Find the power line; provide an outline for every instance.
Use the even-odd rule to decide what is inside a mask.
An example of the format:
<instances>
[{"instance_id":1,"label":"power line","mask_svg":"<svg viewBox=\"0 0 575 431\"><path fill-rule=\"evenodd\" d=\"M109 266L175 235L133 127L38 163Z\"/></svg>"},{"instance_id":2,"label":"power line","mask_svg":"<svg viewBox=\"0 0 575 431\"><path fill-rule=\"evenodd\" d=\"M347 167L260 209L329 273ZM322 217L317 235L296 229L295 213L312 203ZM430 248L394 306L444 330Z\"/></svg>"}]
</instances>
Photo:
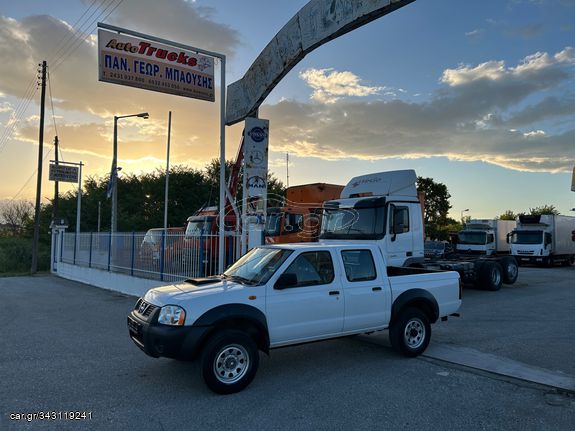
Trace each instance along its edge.
<instances>
[{"instance_id":1,"label":"power line","mask_svg":"<svg viewBox=\"0 0 575 431\"><path fill-rule=\"evenodd\" d=\"M56 136L58 136L58 131L56 123L53 100L51 86L50 72L48 70L48 80L49 94L51 106L52 115L54 130Z\"/></svg>"},{"instance_id":2,"label":"power line","mask_svg":"<svg viewBox=\"0 0 575 431\"><path fill-rule=\"evenodd\" d=\"M82 43L86 41L87 36L91 34L91 32L94 28L94 24L101 20L103 21L109 17L120 5L124 0L119 0L117 4L106 14L106 13L116 0L111 0L108 4L100 13L91 23L83 33L82 31L82 37L77 37L77 39L69 48L67 52L63 53L60 57L53 61L52 71L54 71L72 54L80 47Z\"/></svg>"},{"instance_id":3,"label":"power line","mask_svg":"<svg viewBox=\"0 0 575 431\"><path fill-rule=\"evenodd\" d=\"M37 167L24 184L19 190L16 194L16 195L11 198L12 201L16 199L22 192L33 178L34 178L38 171ZM42 161L45 162L48 157L54 148L54 144L52 146L48 152L44 156Z\"/></svg>"}]
</instances>

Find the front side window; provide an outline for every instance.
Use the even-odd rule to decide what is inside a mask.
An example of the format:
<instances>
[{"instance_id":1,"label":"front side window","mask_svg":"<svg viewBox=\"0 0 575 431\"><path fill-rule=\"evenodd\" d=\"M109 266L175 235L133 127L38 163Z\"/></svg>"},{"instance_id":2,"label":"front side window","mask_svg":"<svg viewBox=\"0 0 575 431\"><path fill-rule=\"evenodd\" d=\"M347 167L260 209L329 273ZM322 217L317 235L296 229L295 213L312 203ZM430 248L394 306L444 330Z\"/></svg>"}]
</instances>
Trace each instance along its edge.
<instances>
[{"instance_id":1,"label":"front side window","mask_svg":"<svg viewBox=\"0 0 575 431\"><path fill-rule=\"evenodd\" d=\"M487 237L487 244L493 243L495 241L494 239L494 235L492 234L488 234Z\"/></svg>"},{"instance_id":2,"label":"front side window","mask_svg":"<svg viewBox=\"0 0 575 431\"><path fill-rule=\"evenodd\" d=\"M349 282L367 281L376 279L377 276L372 254L370 250L346 250L341 252L347 279Z\"/></svg>"},{"instance_id":3,"label":"front side window","mask_svg":"<svg viewBox=\"0 0 575 431\"><path fill-rule=\"evenodd\" d=\"M390 221L390 233L400 234L404 233L409 232L409 211L408 207L394 207L393 215Z\"/></svg>"},{"instance_id":4,"label":"front side window","mask_svg":"<svg viewBox=\"0 0 575 431\"><path fill-rule=\"evenodd\" d=\"M332 282L334 278L334 271L332 259L330 253L326 251L318 251L316 252L306 252L299 255L289 266L284 273L289 274L294 274L297 278L297 283L294 287L299 287L317 285L328 284Z\"/></svg>"}]
</instances>

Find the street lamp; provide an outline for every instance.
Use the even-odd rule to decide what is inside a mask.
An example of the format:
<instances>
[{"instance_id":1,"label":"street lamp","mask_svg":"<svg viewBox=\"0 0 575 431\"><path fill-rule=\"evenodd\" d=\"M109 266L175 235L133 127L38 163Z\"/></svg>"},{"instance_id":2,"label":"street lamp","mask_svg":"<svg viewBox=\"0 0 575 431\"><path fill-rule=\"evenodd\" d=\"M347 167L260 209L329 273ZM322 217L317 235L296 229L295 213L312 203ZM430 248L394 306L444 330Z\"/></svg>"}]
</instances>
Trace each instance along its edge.
<instances>
[{"instance_id":1,"label":"street lamp","mask_svg":"<svg viewBox=\"0 0 575 431\"><path fill-rule=\"evenodd\" d=\"M114 124L113 147L112 174L113 178L111 181L113 181L112 198L111 225L111 232L113 233L117 232L117 180L118 176L117 159L117 122L119 119L131 117L138 117L148 119L150 115L146 112L142 113L119 116L114 116Z\"/></svg>"},{"instance_id":2,"label":"street lamp","mask_svg":"<svg viewBox=\"0 0 575 431\"><path fill-rule=\"evenodd\" d=\"M470 209L468 208L461 211L461 217L460 217L462 224L463 222L463 214L464 212L468 212Z\"/></svg>"}]
</instances>

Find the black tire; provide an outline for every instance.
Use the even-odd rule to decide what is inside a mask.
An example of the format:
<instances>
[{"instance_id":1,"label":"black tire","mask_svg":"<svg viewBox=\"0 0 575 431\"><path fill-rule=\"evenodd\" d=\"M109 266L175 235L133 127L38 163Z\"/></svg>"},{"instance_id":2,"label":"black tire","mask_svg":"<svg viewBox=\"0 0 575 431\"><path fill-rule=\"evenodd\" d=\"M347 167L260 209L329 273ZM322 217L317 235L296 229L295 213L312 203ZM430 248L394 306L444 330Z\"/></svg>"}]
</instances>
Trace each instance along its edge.
<instances>
[{"instance_id":1,"label":"black tire","mask_svg":"<svg viewBox=\"0 0 575 431\"><path fill-rule=\"evenodd\" d=\"M478 274L478 282L479 286L488 290L495 291L500 290L502 283L502 275L503 271L501 266L499 263L492 261L485 261L481 267Z\"/></svg>"},{"instance_id":2,"label":"black tire","mask_svg":"<svg viewBox=\"0 0 575 431\"><path fill-rule=\"evenodd\" d=\"M234 330L224 330L218 332L211 337L202 350L201 365L202 376L209 389L218 394L232 394L240 391L249 385L255 376L259 363L259 352L255 341L246 333Z\"/></svg>"},{"instance_id":3,"label":"black tire","mask_svg":"<svg viewBox=\"0 0 575 431\"><path fill-rule=\"evenodd\" d=\"M550 268L554 267L554 260L553 256L549 256L543 259L543 265L546 267Z\"/></svg>"},{"instance_id":4,"label":"black tire","mask_svg":"<svg viewBox=\"0 0 575 431\"><path fill-rule=\"evenodd\" d=\"M516 259L510 256L502 258L499 263L502 267L502 277L503 283L511 285L515 283L518 277L518 265Z\"/></svg>"},{"instance_id":5,"label":"black tire","mask_svg":"<svg viewBox=\"0 0 575 431\"><path fill-rule=\"evenodd\" d=\"M389 335L392 346L398 353L408 357L415 357L424 352L430 342L431 334L431 327L428 316L418 308L408 307L400 312L400 313L390 325Z\"/></svg>"}]
</instances>

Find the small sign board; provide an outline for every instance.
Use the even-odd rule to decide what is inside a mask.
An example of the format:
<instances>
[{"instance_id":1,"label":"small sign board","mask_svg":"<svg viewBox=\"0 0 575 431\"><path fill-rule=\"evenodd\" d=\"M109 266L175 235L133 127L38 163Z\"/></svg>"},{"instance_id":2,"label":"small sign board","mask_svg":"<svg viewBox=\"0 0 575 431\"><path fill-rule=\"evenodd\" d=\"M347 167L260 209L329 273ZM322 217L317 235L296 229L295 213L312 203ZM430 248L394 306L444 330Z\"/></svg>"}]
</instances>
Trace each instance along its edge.
<instances>
[{"instance_id":1,"label":"small sign board","mask_svg":"<svg viewBox=\"0 0 575 431\"><path fill-rule=\"evenodd\" d=\"M49 167L49 180L51 181L66 182L77 183L78 181L79 167L60 164L51 163Z\"/></svg>"},{"instance_id":2,"label":"small sign board","mask_svg":"<svg viewBox=\"0 0 575 431\"><path fill-rule=\"evenodd\" d=\"M214 102L215 101L214 58L186 50L144 39L99 29L98 34L99 69L99 81L112 83Z\"/></svg>"}]
</instances>

